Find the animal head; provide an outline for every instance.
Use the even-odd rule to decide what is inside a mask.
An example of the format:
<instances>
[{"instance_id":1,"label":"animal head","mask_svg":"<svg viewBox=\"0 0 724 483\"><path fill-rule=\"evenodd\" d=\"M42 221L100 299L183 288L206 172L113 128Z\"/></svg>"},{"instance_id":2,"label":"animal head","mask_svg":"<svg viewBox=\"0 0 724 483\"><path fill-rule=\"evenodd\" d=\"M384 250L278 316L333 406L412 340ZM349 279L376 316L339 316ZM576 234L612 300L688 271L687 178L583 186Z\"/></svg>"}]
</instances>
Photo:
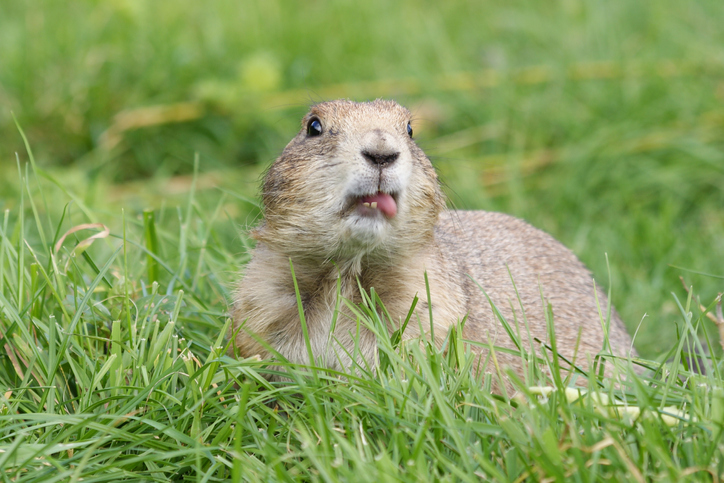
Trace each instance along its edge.
<instances>
[{"instance_id":1,"label":"animal head","mask_svg":"<svg viewBox=\"0 0 724 483\"><path fill-rule=\"evenodd\" d=\"M253 233L256 239L289 256L324 262L359 265L364 258L381 261L412 252L430 241L437 218L445 203L436 174L429 160L412 139L411 112L393 101L383 100L361 103L343 100L315 104L302 121L301 130L269 169L264 180L262 194L266 221Z\"/></svg>"}]
</instances>

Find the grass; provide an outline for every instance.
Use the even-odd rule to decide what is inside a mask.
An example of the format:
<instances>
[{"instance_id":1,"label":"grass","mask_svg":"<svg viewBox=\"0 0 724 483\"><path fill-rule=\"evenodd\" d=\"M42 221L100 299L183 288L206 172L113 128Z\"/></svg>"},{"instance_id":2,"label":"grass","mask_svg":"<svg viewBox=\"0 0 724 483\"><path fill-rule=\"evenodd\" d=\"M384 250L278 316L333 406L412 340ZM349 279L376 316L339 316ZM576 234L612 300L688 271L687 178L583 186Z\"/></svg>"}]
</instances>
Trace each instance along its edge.
<instances>
[{"instance_id":1,"label":"grass","mask_svg":"<svg viewBox=\"0 0 724 483\"><path fill-rule=\"evenodd\" d=\"M25 186L18 212L4 212L0 241L0 331L4 350L0 360L0 459L3 481L220 481L224 480L365 481L474 481L479 479L574 481L623 480L717 481L723 475L724 383L720 359L700 358L697 372L686 366L698 342L697 329L705 319L692 297L679 301L682 332L668 363L636 362L652 369L641 376L631 372L631 362L602 358L600 363L618 366L614 380L562 371L563 379L543 375L560 365L554 351L522 356L531 367L525 380L513 378L518 395L491 393L491 381L506 374L475 375L475 360L455 329L441 350L426 341L401 345L399 335L385 332L383 303L372 292L361 306L352 307L361 322L379 334L380 370L355 366L348 375L288 365L288 380L272 383L264 377L274 371L259 359L237 360L226 356L229 322L223 309L234 274L229 268L245 262L225 239L224 194L215 209L206 212L192 192L180 209L129 218L122 212L104 218L114 228L94 224L60 238L81 215L73 202L67 204L62 218L45 218L45 201L63 198L46 172L21 169L21 185ZM588 380L587 395L562 390L572 377Z\"/></svg>"},{"instance_id":2,"label":"grass","mask_svg":"<svg viewBox=\"0 0 724 483\"><path fill-rule=\"evenodd\" d=\"M722 2L705 0L694 5L665 0L656 3L518 0L502 4L393 2L221 1L209 6L184 0L172 2L11 0L0 3L0 342L0 461L3 481L215 480L230 479L467 480L479 475L498 480L721 480L724 410L719 335L711 320L724 273L724 136L724 35ZM262 376L270 370L260 361L236 361L225 356L228 293L247 257L246 228L260 217L256 196L260 174L294 132L310 101L336 97L371 98L392 97L413 108L416 139L437 166L453 207L504 211L524 218L569 245L611 291L615 303L652 370L619 383L589 377L589 396L574 401L571 394L528 388L558 384L539 375L557 361L549 350L528 379L516 382L519 399L491 396L484 379L473 375L457 334L451 334L447 353L424 344L404 346L380 333L382 372L360 368L346 377L290 367L290 381L271 384ZM692 374L687 352L713 352L706 375ZM384 311L373 302L357 309L362 323L375 327ZM634 409L609 409L612 397ZM12 116L28 135L26 144Z\"/></svg>"}]
</instances>

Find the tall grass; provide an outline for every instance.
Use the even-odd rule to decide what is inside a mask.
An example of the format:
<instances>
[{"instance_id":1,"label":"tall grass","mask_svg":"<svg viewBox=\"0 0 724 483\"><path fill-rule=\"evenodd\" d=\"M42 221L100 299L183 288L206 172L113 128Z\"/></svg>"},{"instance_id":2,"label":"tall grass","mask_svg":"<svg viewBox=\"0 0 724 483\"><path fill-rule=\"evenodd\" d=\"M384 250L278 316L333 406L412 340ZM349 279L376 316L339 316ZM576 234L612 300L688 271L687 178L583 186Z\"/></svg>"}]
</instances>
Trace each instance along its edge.
<instances>
[{"instance_id":1,"label":"tall grass","mask_svg":"<svg viewBox=\"0 0 724 483\"><path fill-rule=\"evenodd\" d=\"M68 202L61 217L43 215L46 201L64 199L45 172L20 168L21 197L18 208L3 214L0 236L0 463L4 481L218 481L222 480L367 481L475 481L481 478L501 481L718 480L723 474L724 385L720 360L700 357L693 368L688 353L703 353L695 333L703 318L692 297L680 301L681 337L669 353L671 362L616 361L604 356L599 363L618 365L615 379L602 379L594 373L575 375L588 389L563 389L557 356L549 347L526 357L533 376L524 382L502 368L491 376L474 371L477 361L454 328L441 349L424 340L403 344L398 333L387 334L383 304L373 292L354 311L360 322L377 333L380 365L375 371L362 364L344 374L283 364L286 376L278 383L266 379L277 371L258 359L235 360L227 356L225 301L235 266L245 261L224 238L223 199L207 210L191 192L182 208L137 217L104 213ZM491 385L501 377L511 379L513 391L492 392ZM66 235L81 221L103 221ZM643 375L633 371L632 362L649 368Z\"/></svg>"},{"instance_id":2,"label":"tall grass","mask_svg":"<svg viewBox=\"0 0 724 483\"><path fill-rule=\"evenodd\" d=\"M447 2L294 2L289 0L192 2L6 0L0 3L0 471L3 481L362 480L720 481L723 475L724 390L716 302L724 272L724 172L723 3L711 0L688 4L673 1ZM490 389L506 370L486 376L470 370L475 362L454 330L442 350L425 343L401 344L398 335L378 331L385 310L373 295L355 310L360 322L379 332L380 370L357 366L346 375L289 366L282 382L267 382L272 369L258 360L235 361L225 354L229 292L248 256L246 230L261 214L255 197L260 174L298 128L298 121L310 102L336 97L365 98L392 97L412 108L416 138L439 170L452 207L501 210L524 218L568 244L593 271L597 282L611 280L612 299L636 339L638 352L657 361L600 361L620 366L615 379L553 370L559 361L550 347L541 349L524 381L512 377L512 391L494 395ZM586 396L563 388L573 378L587 386ZM34 159L13 115L38 153Z\"/></svg>"}]
</instances>

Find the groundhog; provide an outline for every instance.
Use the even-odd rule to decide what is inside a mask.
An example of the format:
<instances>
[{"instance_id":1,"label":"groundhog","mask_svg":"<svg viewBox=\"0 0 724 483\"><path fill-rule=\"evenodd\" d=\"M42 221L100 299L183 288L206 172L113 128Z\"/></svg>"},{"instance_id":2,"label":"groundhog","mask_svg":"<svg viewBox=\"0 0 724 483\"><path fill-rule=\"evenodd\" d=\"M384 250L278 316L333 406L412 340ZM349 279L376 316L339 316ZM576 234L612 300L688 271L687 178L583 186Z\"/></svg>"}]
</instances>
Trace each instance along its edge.
<instances>
[{"instance_id":1,"label":"groundhog","mask_svg":"<svg viewBox=\"0 0 724 483\"><path fill-rule=\"evenodd\" d=\"M352 302L361 302L360 287L367 292L374 287L390 316L389 331L397 330L408 315L414 298L419 297L413 320L407 326L402 339L419 337L421 328L441 346L450 328L464 319L463 335L491 373L500 374L506 366L522 374L521 356L495 350L495 364L486 347L493 346L518 350L492 306L508 321L525 349L549 341L545 317L548 303L552 308L558 353L570 360L575 354L582 367L603 349L607 303L605 293L595 288L591 274L573 253L549 235L510 215L483 211L456 211L446 209L446 200L431 162L412 139L411 112L390 99L359 103L339 99L314 105L302 121L302 128L264 175L262 193L264 220L251 234L257 243L233 298L233 353L237 356L271 358L275 352L294 363L310 364L290 265L292 261L315 365L345 371L360 356L372 367L377 359L377 339L337 298L337 293ZM611 309L608 337L612 354L625 355L630 349L631 340L617 313ZM434 326L429 326L430 303ZM427 300L426 273L431 300Z\"/></svg>"}]
</instances>

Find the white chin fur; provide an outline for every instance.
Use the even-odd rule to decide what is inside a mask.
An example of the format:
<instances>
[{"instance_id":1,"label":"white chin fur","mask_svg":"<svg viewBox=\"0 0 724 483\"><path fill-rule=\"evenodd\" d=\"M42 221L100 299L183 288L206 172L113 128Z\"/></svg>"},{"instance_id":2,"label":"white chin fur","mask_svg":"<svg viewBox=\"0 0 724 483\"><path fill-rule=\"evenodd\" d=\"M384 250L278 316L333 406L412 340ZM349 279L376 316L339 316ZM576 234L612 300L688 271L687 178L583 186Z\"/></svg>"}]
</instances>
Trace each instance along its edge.
<instances>
[{"instance_id":1,"label":"white chin fur","mask_svg":"<svg viewBox=\"0 0 724 483\"><path fill-rule=\"evenodd\" d=\"M390 224L381 213L377 216L365 216L354 211L344 222L349 241L358 247L360 245L371 248L384 243L389 234Z\"/></svg>"}]
</instances>

